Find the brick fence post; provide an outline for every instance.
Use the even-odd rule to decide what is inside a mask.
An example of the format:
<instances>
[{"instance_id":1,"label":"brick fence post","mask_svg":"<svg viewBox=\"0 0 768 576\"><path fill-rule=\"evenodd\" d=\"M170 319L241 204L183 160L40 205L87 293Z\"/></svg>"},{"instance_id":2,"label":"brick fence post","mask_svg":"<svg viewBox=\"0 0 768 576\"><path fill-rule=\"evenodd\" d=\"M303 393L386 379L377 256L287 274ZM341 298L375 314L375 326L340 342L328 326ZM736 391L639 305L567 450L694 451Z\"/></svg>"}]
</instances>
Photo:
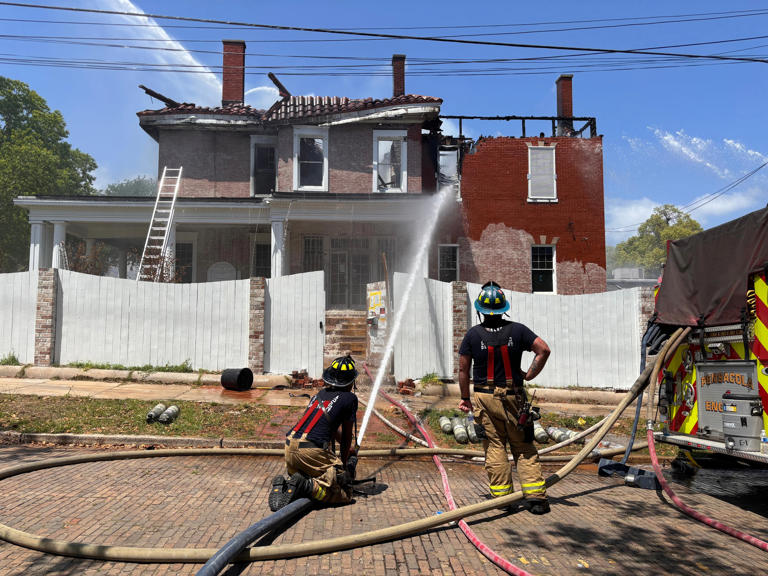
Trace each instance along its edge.
<instances>
[{"instance_id":1,"label":"brick fence post","mask_svg":"<svg viewBox=\"0 0 768 576\"><path fill-rule=\"evenodd\" d=\"M34 364L38 366L51 366L55 361L56 324L57 276L56 270L52 268L40 269L38 275L37 298L35 326Z\"/></svg>"},{"instance_id":2,"label":"brick fence post","mask_svg":"<svg viewBox=\"0 0 768 576\"><path fill-rule=\"evenodd\" d=\"M452 349L454 355L453 372L453 379L458 381L458 353L459 347L469 327L469 314L466 282L460 281L451 282L452 290L452 340L453 344Z\"/></svg>"},{"instance_id":3,"label":"brick fence post","mask_svg":"<svg viewBox=\"0 0 768 576\"><path fill-rule=\"evenodd\" d=\"M250 284L249 311L249 327L248 336L249 340L248 353L248 360L249 368L256 374L260 374L264 373L265 363L264 352L265 354L265 340L266 282L265 278L255 277L250 277Z\"/></svg>"}]
</instances>

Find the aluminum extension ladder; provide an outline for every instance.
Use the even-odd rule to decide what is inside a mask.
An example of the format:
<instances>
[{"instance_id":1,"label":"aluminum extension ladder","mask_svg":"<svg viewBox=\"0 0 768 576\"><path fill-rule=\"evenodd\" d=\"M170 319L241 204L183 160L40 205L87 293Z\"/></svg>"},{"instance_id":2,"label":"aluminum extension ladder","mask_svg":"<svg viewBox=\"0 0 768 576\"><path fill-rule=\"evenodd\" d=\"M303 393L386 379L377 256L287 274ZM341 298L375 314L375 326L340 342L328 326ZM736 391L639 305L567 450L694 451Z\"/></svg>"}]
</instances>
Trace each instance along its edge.
<instances>
[{"instance_id":1,"label":"aluminum extension ladder","mask_svg":"<svg viewBox=\"0 0 768 576\"><path fill-rule=\"evenodd\" d=\"M165 166L158 188L158 192L137 275L137 280L158 282L162 280L163 270L166 264L166 255L170 229L172 225L176 200L182 173L182 168L169 168Z\"/></svg>"}]
</instances>

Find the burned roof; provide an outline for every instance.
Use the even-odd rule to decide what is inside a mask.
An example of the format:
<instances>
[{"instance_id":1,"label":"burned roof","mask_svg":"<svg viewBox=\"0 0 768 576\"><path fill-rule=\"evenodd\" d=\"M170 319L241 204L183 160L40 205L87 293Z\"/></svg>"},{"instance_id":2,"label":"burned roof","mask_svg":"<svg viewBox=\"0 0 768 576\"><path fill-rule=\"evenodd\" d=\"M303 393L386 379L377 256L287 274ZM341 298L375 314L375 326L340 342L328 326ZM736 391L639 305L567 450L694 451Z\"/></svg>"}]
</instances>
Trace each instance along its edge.
<instances>
[{"instance_id":1,"label":"burned roof","mask_svg":"<svg viewBox=\"0 0 768 576\"><path fill-rule=\"evenodd\" d=\"M281 122L308 119L330 115L365 111L399 106L426 105L441 105L442 99L430 96L414 95L403 95L395 97L382 99L367 98L363 99L351 99L347 97L291 96L278 101L268 110L257 109L245 104L233 104L217 107L204 107L191 103L184 103L177 106L169 106L156 110L144 110L137 113L140 118L161 115L217 115L246 117L250 120L264 123Z\"/></svg>"}]
</instances>

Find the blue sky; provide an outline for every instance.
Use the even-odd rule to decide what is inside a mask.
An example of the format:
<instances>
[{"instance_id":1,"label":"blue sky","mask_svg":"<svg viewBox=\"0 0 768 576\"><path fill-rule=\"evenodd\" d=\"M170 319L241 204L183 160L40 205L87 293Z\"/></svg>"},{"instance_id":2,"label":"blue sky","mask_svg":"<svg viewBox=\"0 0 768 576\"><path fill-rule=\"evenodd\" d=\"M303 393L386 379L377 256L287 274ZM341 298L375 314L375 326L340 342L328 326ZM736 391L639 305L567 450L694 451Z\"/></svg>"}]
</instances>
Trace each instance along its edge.
<instances>
[{"instance_id":1,"label":"blue sky","mask_svg":"<svg viewBox=\"0 0 768 576\"><path fill-rule=\"evenodd\" d=\"M278 96L266 74L271 68L293 94L382 98L392 95L388 60L394 52L407 54L406 92L442 97L444 114L481 115L556 115L555 81L561 73L573 73L574 115L596 117L598 132L604 136L604 171L607 242L612 245L634 233L632 226L645 220L655 205L670 203L689 209L768 160L765 105L768 83L768 64L669 59L663 62L640 55L572 56L572 52L510 47L460 45L409 40L356 39L306 32L265 30L5 6L0 5L0 74L26 82L65 116L72 144L93 156L98 163L97 186L142 174L155 175L157 146L139 127L135 111L163 107L137 87L141 83L178 101L217 106L222 90L215 67L221 65L221 38L244 39L247 43L247 65L269 67L246 75L246 103L267 108ZM552 0L546 3L483 2L470 11L467 2L252 2L103 0L91 1L53 0L44 4L292 26L367 30L398 34L454 36L504 42L627 50L672 46L661 51L768 58L768 10L753 2L579 2ZM765 206L768 201L768 167L690 214L707 228ZM487 75L417 75L419 59L537 58L523 63L442 64L440 70L467 69ZM43 63L85 61L99 65L118 62L129 68L151 65L193 66L199 73L36 66L18 60L32 57ZM290 75L286 67L330 64L381 64L355 69L366 74L351 76L307 75ZM464 122L467 135L519 135L519 123ZM316 59L308 56L371 58L357 61ZM488 76L489 68L517 68Z\"/></svg>"}]
</instances>

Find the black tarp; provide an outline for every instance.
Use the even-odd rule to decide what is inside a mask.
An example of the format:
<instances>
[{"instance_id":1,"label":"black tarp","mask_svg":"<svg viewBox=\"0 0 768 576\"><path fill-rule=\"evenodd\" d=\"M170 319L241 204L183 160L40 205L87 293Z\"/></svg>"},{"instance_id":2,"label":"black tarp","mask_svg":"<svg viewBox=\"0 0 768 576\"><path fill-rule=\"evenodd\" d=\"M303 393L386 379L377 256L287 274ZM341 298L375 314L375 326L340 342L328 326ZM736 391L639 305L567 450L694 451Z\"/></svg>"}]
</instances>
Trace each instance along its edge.
<instances>
[{"instance_id":1,"label":"black tarp","mask_svg":"<svg viewBox=\"0 0 768 576\"><path fill-rule=\"evenodd\" d=\"M746 303L746 293L750 275L765 268L768 264L768 207L737 219L681 240L671 242L656 305L657 323L684 326L698 326L700 321L704 326L716 326L739 323Z\"/></svg>"}]
</instances>

